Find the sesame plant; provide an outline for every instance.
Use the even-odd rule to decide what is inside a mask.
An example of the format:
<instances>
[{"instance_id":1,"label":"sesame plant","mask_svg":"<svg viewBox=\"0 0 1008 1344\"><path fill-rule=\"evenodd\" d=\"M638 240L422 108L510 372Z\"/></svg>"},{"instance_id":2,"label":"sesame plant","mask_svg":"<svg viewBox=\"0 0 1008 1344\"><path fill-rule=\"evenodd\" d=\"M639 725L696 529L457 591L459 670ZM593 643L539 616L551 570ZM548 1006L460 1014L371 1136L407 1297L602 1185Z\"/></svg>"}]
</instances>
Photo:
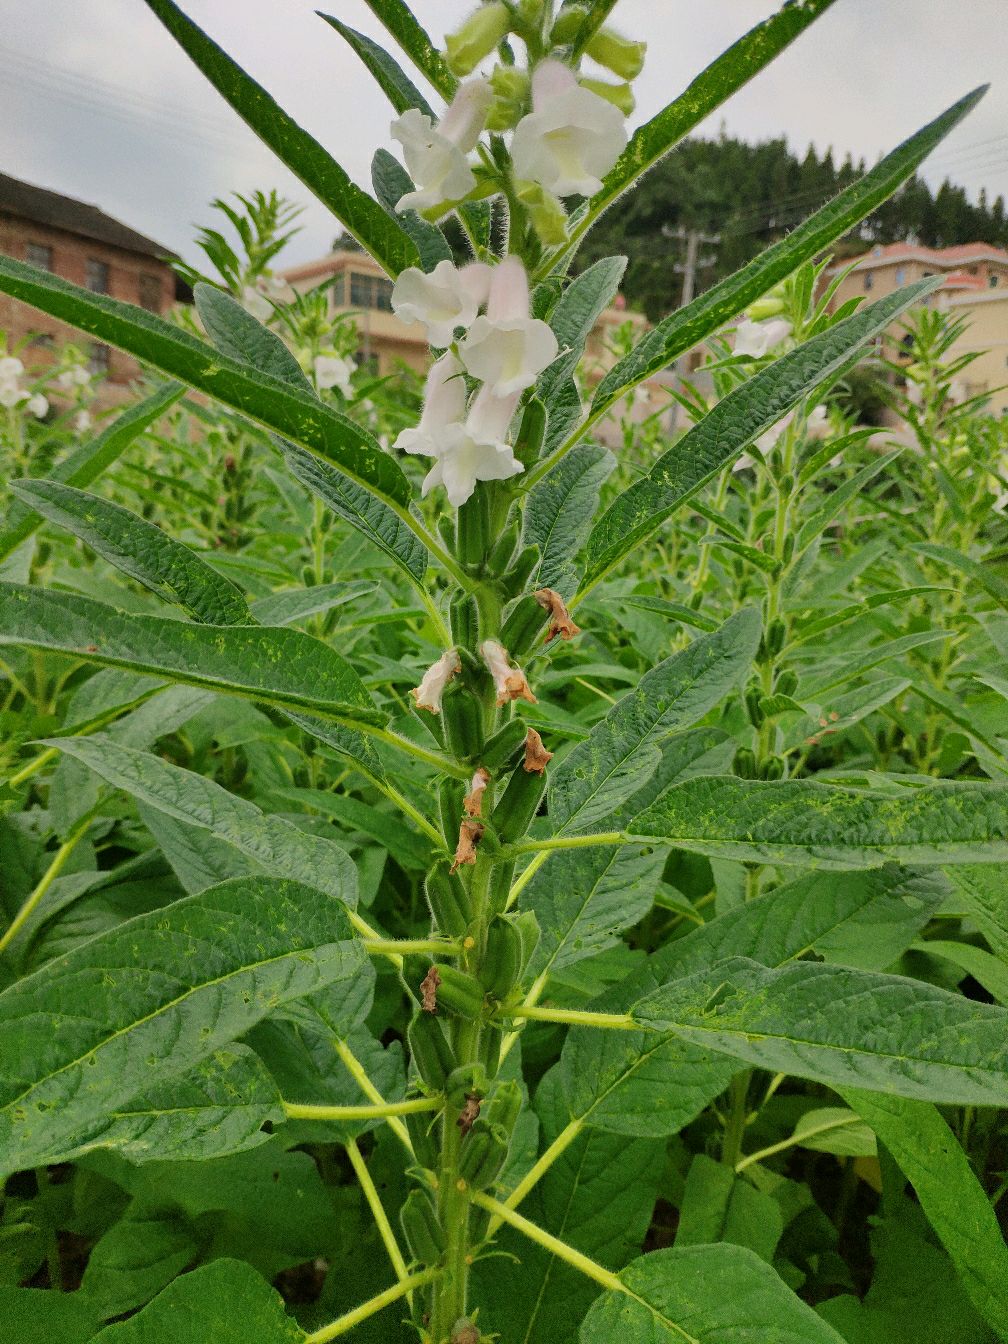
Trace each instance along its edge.
<instances>
[{"instance_id":1,"label":"sesame plant","mask_svg":"<svg viewBox=\"0 0 1008 1344\"><path fill-rule=\"evenodd\" d=\"M437 48L403 0L368 0L391 49L327 18L386 93L395 115L367 193L171 0L146 3L216 88L394 280L392 306L432 347L421 407L384 447L317 301L267 286L270 231L290 219L278 198L251 198L246 252L212 255L218 274L195 283L197 330L0 258L0 290L141 359L159 381L95 438L84 438L46 474L18 479L1 538L0 629L8 712L29 717L4 786L5 927L0 934L0 1301L18 1337L107 1344L321 1344L337 1338L606 1343L908 1340L952 1317L962 1340L1008 1339L1008 1256L995 1214L1008 1076L1004 860L1008 855L1004 736L969 696L1008 691L994 670L1007 592L997 572L1000 430L948 392L959 372L935 323L917 318L914 468L844 421L829 392L937 281L830 313L821 256L904 181L978 100L970 93L760 257L648 331L597 378L581 376L586 341L624 272L619 256L576 270L578 243L654 163L816 21L830 0L794 0L744 36L655 117L628 131L645 42L609 27L614 1L489 0ZM232 434L256 445L249 483L264 494L228 550L193 522L184 492L157 514L87 490L130 443L227 457ZM633 418L634 392L704 342L710 383L677 390L682 432ZM31 539L44 528L65 530L86 547L58 568L35 567ZM966 576L979 579L983 596L945 600ZM882 1266L923 1305L884 1293ZM882 1192L869 1255L867 1191ZM89 1248L76 1282L68 1266L76 1243ZM624 462L596 441L615 427Z\"/></svg>"}]
</instances>

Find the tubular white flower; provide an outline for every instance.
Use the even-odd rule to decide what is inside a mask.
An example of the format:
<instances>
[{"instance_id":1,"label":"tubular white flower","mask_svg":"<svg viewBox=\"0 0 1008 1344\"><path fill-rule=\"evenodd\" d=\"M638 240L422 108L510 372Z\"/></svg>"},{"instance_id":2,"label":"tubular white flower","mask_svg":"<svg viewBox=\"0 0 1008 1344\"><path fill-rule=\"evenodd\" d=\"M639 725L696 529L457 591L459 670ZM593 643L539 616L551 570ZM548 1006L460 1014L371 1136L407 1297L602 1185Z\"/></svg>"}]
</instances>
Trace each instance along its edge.
<instances>
[{"instance_id":1,"label":"tubular white flower","mask_svg":"<svg viewBox=\"0 0 1008 1344\"><path fill-rule=\"evenodd\" d=\"M759 359L784 342L792 332L791 323L784 319L777 318L760 322L744 319L737 324L733 351L736 356L746 355Z\"/></svg>"},{"instance_id":2,"label":"tubular white flower","mask_svg":"<svg viewBox=\"0 0 1008 1344\"><path fill-rule=\"evenodd\" d=\"M436 347L448 347L458 327L469 329L489 294L491 267L475 262L458 269L451 260L442 260L429 274L412 266L401 272L394 284L391 299L392 308L398 318L409 325L420 321L426 328L429 342Z\"/></svg>"},{"instance_id":3,"label":"tubular white flower","mask_svg":"<svg viewBox=\"0 0 1008 1344\"><path fill-rule=\"evenodd\" d=\"M16 381L10 380L0 381L0 406L11 408L28 399L29 394L20 388Z\"/></svg>"},{"instance_id":4,"label":"tubular white flower","mask_svg":"<svg viewBox=\"0 0 1008 1344\"><path fill-rule=\"evenodd\" d=\"M87 385L91 379L91 375L87 367L76 365L60 371L57 377L57 382L60 387L68 390L74 387Z\"/></svg>"},{"instance_id":5,"label":"tubular white flower","mask_svg":"<svg viewBox=\"0 0 1008 1344\"><path fill-rule=\"evenodd\" d=\"M517 257L509 256L493 268L486 316L477 316L459 349L468 373L484 382L496 397L505 397L529 387L559 352L557 340L547 323L530 317L528 280L523 264Z\"/></svg>"},{"instance_id":6,"label":"tubular white flower","mask_svg":"<svg viewBox=\"0 0 1008 1344\"><path fill-rule=\"evenodd\" d=\"M417 188L400 199L396 207L398 214L408 209L423 210L463 198L475 187L475 178L466 156L475 148L494 97L488 80L477 78L460 84L450 105L436 127L429 116L412 107L391 123L391 136L402 144L406 167Z\"/></svg>"},{"instance_id":7,"label":"tubular white flower","mask_svg":"<svg viewBox=\"0 0 1008 1344\"><path fill-rule=\"evenodd\" d=\"M319 354L314 361L314 371L317 384L320 389L329 389L336 386L345 397L351 397L352 391L350 379L357 366L353 361L337 355L329 355Z\"/></svg>"},{"instance_id":8,"label":"tubular white flower","mask_svg":"<svg viewBox=\"0 0 1008 1344\"><path fill-rule=\"evenodd\" d=\"M27 398L26 405L26 409L37 418L41 418L45 416L49 408L49 403L47 398L41 393L35 393Z\"/></svg>"},{"instance_id":9,"label":"tubular white flower","mask_svg":"<svg viewBox=\"0 0 1008 1344\"><path fill-rule=\"evenodd\" d=\"M457 431L465 415L466 393L462 366L453 354L446 354L432 365L426 378L423 410L418 426L401 430L394 444L397 449L411 454L438 457L443 450L450 435Z\"/></svg>"},{"instance_id":10,"label":"tubular white flower","mask_svg":"<svg viewBox=\"0 0 1008 1344\"><path fill-rule=\"evenodd\" d=\"M442 697L446 687L451 680L461 669L461 662L455 649L449 649L423 674L420 685L411 691L417 708L423 708L434 714L440 713Z\"/></svg>"},{"instance_id":11,"label":"tubular white flower","mask_svg":"<svg viewBox=\"0 0 1008 1344\"><path fill-rule=\"evenodd\" d=\"M470 498L478 481L507 479L523 471L523 466L515 457L505 437L520 398L519 392L503 398L496 397L484 386L475 398L465 423L447 427L442 436L435 464L424 480L422 491L424 498L435 485L444 485L450 503L457 508Z\"/></svg>"},{"instance_id":12,"label":"tubular white flower","mask_svg":"<svg viewBox=\"0 0 1008 1344\"><path fill-rule=\"evenodd\" d=\"M88 432L92 427L92 417L90 412L86 409L79 410L74 419L74 425L75 431L82 434Z\"/></svg>"},{"instance_id":13,"label":"tubular white flower","mask_svg":"<svg viewBox=\"0 0 1008 1344\"><path fill-rule=\"evenodd\" d=\"M0 360L0 382L15 382L24 372L24 366L21 360L14 356L2 356Z\"/></svg>"},{"instance_id":14,"label":"tubular white flower","mask_svg":"<svg viewBox=\"0 0 1008 1344\"><path fill-rule=\"evenodd\" d=\"M546 60L535 69L532 81L533 111L517 123L512 144L512 161L517 178L536 182L560 197L576 195L590 196L601 189L602 177L611 169L627 144L627 132L623 115L612 103L578 84L572 70L555 60Z\"/></svg>"}]
</instances>

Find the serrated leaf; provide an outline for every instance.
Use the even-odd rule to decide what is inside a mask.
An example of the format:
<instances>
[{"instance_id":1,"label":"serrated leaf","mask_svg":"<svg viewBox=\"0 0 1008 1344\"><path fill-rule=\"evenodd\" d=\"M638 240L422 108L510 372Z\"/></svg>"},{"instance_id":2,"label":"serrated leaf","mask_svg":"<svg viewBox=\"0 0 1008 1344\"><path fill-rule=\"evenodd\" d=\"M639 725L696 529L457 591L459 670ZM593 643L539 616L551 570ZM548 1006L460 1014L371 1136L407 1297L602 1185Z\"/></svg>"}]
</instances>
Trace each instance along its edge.
<instances>
[{"instance_id":1,"label":"serrated leaf","mask_svg":"<svg viewBox=\"0 0 1008 1344\"><path fill-rule=\"evenodd\" d=\"M83 944L0 993L0 1166L7 1173L60 1158L100 1136L114 1111L135 1096L192 1067L244 1033L283 1002L313 993L334 981L367 973L367 958L339 901L319 898L318 889L279 879L251 878L228 882L131 920ZM72 1007L86 1004L86 1016Z\"/></svg>"},{"instance_id":2,"label":"serrated leaf","mask_svg":"<svg viewBox=\"0 0 1008 1344\"><path fill-rule=\"evenodd\" d=\"M285 819L264 813L256 804L229 792L211 779L169 763L150 753L120 745L101 733L81 739L51 739L48 743L87 766L112 786L178 820L209 831L214 839L235 847L268 875L288 877L312 886L352 908L357 902L356 873L348 854L329 840L305 831Z\"/></svg>"},{"instance_id":3,"label":"serrated leaf","mask_svg":"<svg viewBox=\"0 0 1008 1344\"><path fill-rule=\"evenodd\" d=\"M540 548L541 559L537 573L539 585L557 589L568 601L577 588L578 572L574 560L591 528L591 521L597 508L601 486L616 464L614 455L601 445L586 442L579 444L550 470L529 492L524 509L522 539L523 545L537 544Z\"/></svg>"},{"instance_id":4,"label":"serrated leaf","mask_svg":"<svg viewBox=\"0 0 1008 1344\"><path fill-rule=\"evenodd\" d=\"M796 962L770 969L744 958L734 958L667 985L639 1001L632 1010L633 1021L724 1053L749 1064L835 1086L852 1086L952 1104L1005 1105L1008 1098L1008 1010L971 1001L919 981L809 962Z\"/></svg>"},{"instance_id":5,"label":"serrated leaf","mask_svg":"<svg viewBox=\"0 0 1008 1344\"><path fill-rule=\"evenodd\" d=\"M964 97L881 160L869 173L846 189L741 270L719 282L687 306L671 314L645 335L639 344L604 376L595 394L591 417L597 418L632 387L663 368L727 322L805 262L815 257L885 201L935 147L973 108L986 90L981 88ZM708 76L717 69L717 62L701 78Z\"/></svg>"},{"instance_id":6,"label":"serrated leaf","mask_svg":"<svg viewBox=\"0 0 1008 1344\"><path fill-rule=\"evenodd\" d=\"M192 624L152 616L127 614L81 595L0 583L0 643L46 649L104 665L129 668L225 693L357 722L380 723L383 717L351 667L331 648L303 632L289 627L215 626Z\"/></svg>"},{"instance_id":7,"label":"serrated leaf","mask_svg":"<svg viewBox=\"0 0 1008 1344\"><path fill-rule=\"evenodd\" d=\"M207 624L228 625L251 623L248 608L242 590L221 575L191 549L167 536L163 529L125 508L78 489L46 480L21 479L10 486L16 494L39 513L71 532L97 553L166 600L181 607L194 619Z\"/></svg>"},{"instance_id":8,"label":"serrated leaf","mask_svg":"<svg viewBox=\"0 0 1008 1344\"><path fill-rule=\"evenodd\" d=\"M618 1274L624 1290L607 1292L592 1306L579 1330L579 1344L679 1344L728 1344L745 1339L757 1344L843 1344L842 1338L791 1292L770 1266L748 1249L728 1244L656 1251L635 1261Z\"/></svg>"},{"instance_id":9,"label":"serrated leaf","mask_svg":"<svg viewBox=\"0 0 1008 1344\"><path fill-rule=\"evenodd\" d=\"M741 679L753 659L761 632L761 620L754 608L738 612L713 634L699 636L684 650L663 661L643 676L637 687L615 705L584 742L577 744L550 776L549 813L554 833L568 833L589 828L623 803L644 784L658 763L657 746L672 730L691 726L728 693Z\"/></svg>"},{"instance_id":10,"label":"serrated leaf","mask_svg":"<svg viewBox=\"0 0 1008 1344\"><path fill-rule=\"evenodd\" d=\"M184 389L176 383L166 385L135 405L129 407L96 437L83 443L56 464L46 479L79 488L89 485L124 452L126 448L184 395ZM6 515L4 532L0 535L0 561L7 556L36 530L42 520L40 515L15 503Z\"/></svg>"},{"instance_id":11,"label":"serrated leaf","mask_svg":"<svg viewBox=\"0 0 1008 1344\"><path fill-rule=\"evenodd\" d=\"M582 591L589 591L630 551L660 526L693 493L735 459L747 444L774 424L801 399L844 366L863 344L886 329L899 315L932 291L937 282L933 277L901 289L835 325L796 348L727 394L707 415L658 460L647 476L637 481L614 502L593 529L588 542L588 557Z\"/></svg>"},{"instance_id":12,"label":"serrated leaf","mask_svg":"<svg viewBox=\"0 0 1008 1344\"><path fill-rule=\"evenodd\" d=\"M924 1102L845 1088L841 1094L869 1124L910 1181L931 1224L947 1251L971 1300L1001 1338L1008 1337L1008 1252L994 1210L968 1159L945 1120L934 1107Z\"/></svg>"},{"instance_id":13,"label":"serrated leaf","mask_svg":"<svg viewBox=\"0 0 1008 1344\"><path fill-rule=\"evenodd\" d=\"M627 828L634 838L660 839L699 853L760 863L800 864L833 869L877 867L890 860L916 864L934 864L992 862L1008 857L1008 790L1002 786L943 782L888 794L802 780L767 782L710 776L688 781L669 790Z\"/></svg>"},{"instance_id":14,"label":"serrated leaf","mask_svg":"<svg viewBox=\"0 0 1008 1344\"><path fill-rule=\"evenodd\" d=\"M355 185L339 164L277 104L275 100L170 0L146 0L147 4L202 73L249 127L332 213L392 277L417 261L411 241L370 196Z\"/></svg>"}]
</instances>

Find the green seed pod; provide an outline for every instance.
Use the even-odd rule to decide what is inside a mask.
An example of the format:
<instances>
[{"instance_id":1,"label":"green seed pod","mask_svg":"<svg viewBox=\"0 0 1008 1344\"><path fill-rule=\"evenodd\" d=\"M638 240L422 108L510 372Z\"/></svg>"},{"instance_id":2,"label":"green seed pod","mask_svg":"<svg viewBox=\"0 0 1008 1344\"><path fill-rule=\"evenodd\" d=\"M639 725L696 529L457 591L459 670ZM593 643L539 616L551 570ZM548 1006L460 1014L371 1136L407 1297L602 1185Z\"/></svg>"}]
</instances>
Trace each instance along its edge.
<instances>
[{"instance_id":1,"label":"green seed pod","mask_svg":"<svg viewBox=\"0 0 1008 1344\"><path fill-rule=\"evenodd\" d=\"M477 603L470 593L458 593L452 598L449 609L449 620L453 644L475 651L479 642L479 627Z\"/></svg>"},{"instance_id":2,"label":"green seed pod","mask_svg":"<svg viewBox=\"0 0 1008 1344\"><path fill-rule=\"evenodd\" d=\"M506 910L516 865L513 861L496 866L491 875L490 887L488 895L488 908L491 916L502 913Z\"/></svg>"},{"instance_id":3,"label":"green seed pod","mask_svg":"<svg viewBox=\"0 0 1008 1344\"><path fill-rule=\"evenodd\" d=\"M783 695L792 696L796 690L798 685L798 675L791 669L784 669L778 675L775 682L774 691Z\"/></svg>"},{"instance_id":4,"label":"green seed pod","mask_svg":"<svg viewBox=\"0 0 1008 1344\"><path fill-rule=\"evenodd\" d=\"M498 1124L510 1137L522 1108L522 1093L518 1083L513 1080L505 1080L498 1085L489 1101L482 1110L487 1124L491 1126Z\"/></svg>"},{"instance_id":5,"label":"green seed pod","mask_svg":"<svg viewBox=\"0 0 1008 1344\"><path fill-rule=\"evenodd\" d=\"M516 442L513 449L515 457L527 467L539 459L544 438L547 420L547 413L545 405L539 398L532 396L525 406Z\"/></svg>"},{"instance_id":6,"label":"green seed pod","mask_svg":"<svg viewBox=\"0 0 1008 1344\"><path fill-rule=\"evenodd\" d=\"M425 892L430 910L438 930L447 937L458 938L464 936L473 920L473 911L467 890L457 875L450 873L447 861L441 860L430 870L425 881Z\"/></svg>"},{"instance_id":7,"label":"green seed pod","mask_svg":"<svg viewBox=\"0 0 1008 1344\"><path fill-rule=\"evenodd\" d=\"M450 1075L456 1067L454 1052L440 1023L434 1015L421 1012L415 1016L408 1026L407 1037L411 1057L423 1082L432 1090L438 1092L443 1091Z\"/></svg>"},{"instance_id":8,"label":"green seed pod","mask_svg":"<svg viewBox=\"0 0 1008 1344\"><path fill-rule=\"evenodd\" d=\"M522 936L511 920L502 915L496 915L491 921L487 930L486 950L479 972L479 978L487 993L500 1000L506 999L518 982L522 967Z\"/></svg>"},{"instance_id":9,"label":"green seed pod","mask_svg":"<svg viewBox=\"0 0 1008 1344\"><path fill-rule=\"evenodd\" d=\"M419 1188L412 1188L400 1211L400 1222L405 1239L413 1259L425 1265L435 1265L440 1261L446 1248L446 1238L433 1203L427 1192Z\"/></svg>"},{"instance_id":10,"label":"green seed pod","mask_svg":"<svg viewBox=\"0 0 1008 1344\"><path fill-rule=\"evenodd\" d=\"M779 654L784 645L787 635L787 627L785 622L778 617L771 621L766 630L764 641L767 652L772 656Z\"/></svg>"},{"instance_id":11,"label":"green seed pod","mask_svg":"<svg viewBox=\"0 0 1008 1344\"><path fill-rule=\"evenodd\" d=\"M456 529L453 516L449 513L439 515L437 523L439 535L450 553L454 554L456 543Z\"/></svg>"},{"instance_id":12,"label":"green seed pod","mask_svg":"<svg viewBox=\"0 0 1008 1344\"><path fill-rule=\"evenodd\" d=\"M480 763L488 769L492 774L499 771L515 759L523 747L527 730L525 724L519 719L512 719L487 741L480 756ZM510 650L511 645L505 644Z\"/></svg>"},{"instance_id":13,"label":"green seed pod","mask_svg":"<svg viewBox=\"0 0 1008 1344\"><path fill-rule=\"evenodd\" d=\"M490 552L487 564L487 568L490 574L496 576L502 575L505 571L514 554L519 541L520 531L520 522L516 517L504 530Z\"/></svg>"},{"instance_id":14,"label":"green seed pod","mask_svg":"<svg viewBox=\"0 0 1008 1344\"><path fill-rule=\"evenodd\" d=\"M484 739L483 719L484 713L482 704L466 687L460 686L446 694L442 702L442 712L446 741L457 760L475 760L480 756Z\"/></svg>"},{"instance_id":15,"label":"green seed pod","mask_svg":"<svg viewBox=\"0 0 1008 1344\"><path fill-rule=\"evenodd\" d=\"M506 598L515 598L526 588L529 578L540 561L540 547L534 544L522 548L509 571L500 579L500 585Z\"/></svg>"},{"instance_id":16,"label":"green seed pod","mask_svg":"<svg viewBox=\"0 0 1008 1344\"><path fill-rule=\"evenodd\" d=\"M432 1123L432 1115L428 1113L411 1113L402 1117L410 1139L417 1164L432 1171L436 1169L439 1158L439 1147L435 1137L436 1131Z\"/></svg>"},{"instance_id":17,"label":"green seed pod","mask_svg":"<svg viewBox=\"0 0 1008 1344\"><path fill-rule=\"evenodd\" d=\"M437 990L437 1004L451 1012L470 1020L477 1021L483 1016L485 995L482 987L475 977L451 965L439 965L437 969L441 980Z\"/></svg>"},{"instance_id":18,"label":"green seed pod","mask_svg":"<svg viewBox=\"0 0 1008 1344\"><path fill-rule=\"evenodd\" d=\"M534 646L538 637L545 627L549 617L548 610L541 606L533 594L523 594L511 608L501 627L500 641L511 654L512 658L518 659Z\"/></svg>"},{"instance_id":19,"label":"green seed pod","mask_svg":"<svg viewBox=\"0 0 1008 1344\"><path fill-rule=\"evenodd\" d=\"M481 1098L489 1091L489 1081L482 1063L460 1065L453 1071L445 1083L445 1091L449 1106L458 1108L471 1094Z\"/></svg>"},{"instance_id":20,"label":"green seed pod","mask_svg":"<svg viewBox=\"0 0 1008 1344\"><path fill-rule=\"evenodd\" d=\"M488 1078L493 1080L500 1066L500 1053L503 1036L502 1030L491 1023L485 1024L481 1032L479 1046L480 1061Z\"/></svg>"},{"instance_id":21,"label":"green seed pod","mask_svg":"<svg viewBox=\"0 0 1008 1344\"><path fill-rule=\"evenodd\" d=\"M767 780L779 780L783 778L785 770L785 762L780 756L771 756L764 764L761 773L763 778Z\"/></svg>"},{"instance_id":22,"label":"green seed pod","mask_svg":"<svg viewBox=\"0 0 1008 1344\"><path fill-rule=\"evenodd\" d=\"M759 704L762 697L762 692L758 686L752 685L746 689L744 696L744 704L751 724L758 729L764 721L764 716Z\"/></svg>"},{"instance_id":23,"label":"green seed pod","mask_svg":"<svg viewBox=\"0 0 1008 1344\"><path fill-rule=\"evenodd\" d=\"M526 911L513 917L512 922L520 935L522 947L522 971L526 968L530 961L540 939L541 933L536 915L531 911Z\"/></svg>"},{"instance_id":24,"label":"green seed pod","mask_svg":"<svg viewBox=\"0 0 1008 1344\"><path fill-rule=\"evenodd\" d=\"M441 780L439 787L439 808L442 831L447 845L453 849L457 841L460 822L463 815L463 799L465 788L463 782L450 777L446 777Z\"/></svg>"},{"instance_id":25,"label":"green seed pod","mask_svg":"<svg viewBox=\"0 0 1008 1344\"><path fill-rule=\"evenodd\" d=\"M460 506L457 513L457 549L459 561L466 569L475 570L482 568L490 548L490 523L487 490L477 488L467 501Z\"/></svg>"},{"instance_id":26,"label":"green seed pod","mask_svg":"<svg viewBox=\"0 0 1008 1344\"><path fill-rule=\"evenodd\" d=\"M507 1158L509 1145L509 1136L500 1124L491 1126L479 1120L469 1135L464 1139L458 1168L459 1174L469 1188L478 1192L489 1187L497 1177Z\"/></svg>"},{"instance_id":27,"label":"green seed pod","mask_svg":"<svg viewBox=\"0 0 1008 1344\"><path fill-rule=\"evenodd\" d=\"M520 765L513 772L503 795L493 811L492 821L501 843L509 843L523 836L536 813L546 785L546 775L526 772Z\"/></svg>"},{"instance_id":28,"label":"green seed pod","mask_svg":"<svg viewBox=\"0 0 1008 1344\"><path fill-rule=\"evenodd\" d=\"M740 748L735 755L733 763L734 770L738 777L745 779L752 779L756 777L756 761L755 754L750 748Z\"/></svg>"}]
</instances>

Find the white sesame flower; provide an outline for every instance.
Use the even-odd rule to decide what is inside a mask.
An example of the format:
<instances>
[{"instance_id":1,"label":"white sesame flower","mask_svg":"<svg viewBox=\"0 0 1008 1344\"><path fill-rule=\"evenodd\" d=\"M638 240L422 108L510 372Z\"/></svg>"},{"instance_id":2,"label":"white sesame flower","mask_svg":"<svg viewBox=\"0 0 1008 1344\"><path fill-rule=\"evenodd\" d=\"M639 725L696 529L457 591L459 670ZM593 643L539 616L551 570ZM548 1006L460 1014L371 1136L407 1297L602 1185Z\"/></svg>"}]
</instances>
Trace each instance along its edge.
<instances>
[{"instance_id":1,"label":"white sesame flower","mask_svg":"<svg viewBox=\"0 0 1008 1344\"><path fill-rule=\"evenodd\" d=\"M483 263L472 263L459 269L449 260L442 260L428 274L415 267L407 268L399 275L393 287L391 303L396 316L406 324L421 323L426 327L428 339L432 346L441 348L449 346L458 327L469 329L480 307L486 303L490 286L491 268Z\"/></svg>"},{"instance_id":2,"label":"white sesame flower","mask_svg":"<svg viewBox=\"0 0 1008 1344\"><path fill-rule=\"evenodd\" d=\"M352 395L351 377L357 366L354 361L337 355L329 355L319 354L314 361L314 372L318 387L322 389L338 388L346 398Z\"/></svg>"},{"instance_id":3,"label":"white sesame flower","mask_svg":"<svg viewBox=\"0 0 1008 1344\"><path fill-rule=\"evenodd\" d=\"M495 640L487 640L479 645L479 651L493 679L497 693L497 702L499 706L519 698L534 704L536 700L521 669L512 663L508 652L500 642Z\"/></svg>"},{"instance_id":4,"label":"white sesame flower","mask_svg":"<svg viewBox=\"0 0 1008 1344\"><path fill-rule=\"evenodd\" d=\"M24 372L24 366L21 360L13 356L2 356L0 360L0 382L15 382Z\"/></svg>"},{"instance_id":5,"label":"white sesame flower","mask_svg":"<svg viewBox=\"0 0 1008 1344\"><path fill-rule=\"evenodd\" d=\"M37 418L41 419L47 414L49 407L49 403L46 397L41 393L35 393L27 398L26 405L26 409Z\"/></svg>"},{"instance_id":6,"label":"white sesame flower","mask_svg":"<svg viewBox=\"0 0 1008 1344\"><path fill-rule=\"evenodd\" d=\"M745 319L739 322L736 328L734 346L735 356L747 355L759 359L784 342L791 333L791 323L784 319L776 318L762 322L758 322Z\"/></svg>"},{"instance_id":7,"label":"white sesame flower","mask_svg":"<svg viewBox=\"0 0 1008 1344\"><path fill-rule=\"evenodd\" d=\"M409 209L424 210L464 198L475 187L475 177L466 157L474 149L485 122L494 95L488 80L477 78L460 84L450 105L436 127L428 115L413 107L392 122L391 136L402 144L406 167L417 189L400 198L396 208L399 213Z\"/></svg>"},{"instance_id":8,"label":"white sesame flower","mask_svg":"<svg viewBox=\"0 0 1008 1344\"><path fill-rule=\"evenodd\" d=\"M465 423L449 426L442 436L435 464L423 482L422 493L424 497L437 485L445 486L450 504L457 508L471 497L477 482L508 479L524 470L505 437L520 397L519 392L504 398L496 398L484 387L475 398Z\"/></svg>"},{"instance_id":9,"label":"white sesame flower","mask_svg":"<svg viewBox=\"0 0 1008 1344\"><path fill-rule=\"evenodd\" d=\"M449 649L423 675L420 685L411 691L417 708L423 708L434 714L440 713L442 697L446 687L451 680L461 669L461 663L458 655L454 649Z\"/></svg>"},{"instance_id":10,"label":"white sesame flower","mask_svg":"<svg viewBox=\"0 0 1008 1344\"><path fill-rule=\"evenodd\" d=\"M432 365L425 382L424 403L420 421L416 427L402 430L395 441L395 448L411 454L437 457L445 446L447 434L456 429L465 416L466 392L462 366L452 354L446 354Z\"/></svg>"},{"instance_id":11,"label":"white sesame flower","mask_svg":"<svg viewBox=\"0 0 1008 1344\"><path fill-rule=\"evenodd\" d=\"M511 154L516 177L536 182L559 197L576 195L591 196L601 189L602 177L612 168L628 141L625 119L618 108L589 89L579 86L573 72L559 61L547 60L536 67L532 81L532 112L521 119L514 132Z\"/></svg>"},{"instance_id":12,"label":"white sesame flower","mask_svg":"<svg viewBox=\"0 0 1008 1344\"><path fill-rule=\"evenodd\" d=\"M557 355L558 345L555 335L546 322L529 317L529 287L524 265L517 257L509 256L493 268L486 316L477 317L460 347L461 356L469 373L489 386L496 397L504 397L529 387Z\"/></svg>"},{"instance_id":13,"label":"white sesame flower","mask_svg":"<svg viewBox=\"0 0 1008 1344\"><path fill-rule=\"evenodd\" d=\"M88 432L92 427L92 417L90 413L87 409L82 409L75 414L74 423L74 427L77 432L82 434Z\"/></svg>"},{"instance_id":14,"label":"white sesame flower","mask_svg":"<svg viewBox=\"0 0 1008 1344\"><path fill-rule=\"evenodd\" d=\"M57 376L57 383L62 388L68 390L78 386L86 386L91 380L91 373L85 366L75 365L61 371Z\"/></svg>"}]
</instances>

